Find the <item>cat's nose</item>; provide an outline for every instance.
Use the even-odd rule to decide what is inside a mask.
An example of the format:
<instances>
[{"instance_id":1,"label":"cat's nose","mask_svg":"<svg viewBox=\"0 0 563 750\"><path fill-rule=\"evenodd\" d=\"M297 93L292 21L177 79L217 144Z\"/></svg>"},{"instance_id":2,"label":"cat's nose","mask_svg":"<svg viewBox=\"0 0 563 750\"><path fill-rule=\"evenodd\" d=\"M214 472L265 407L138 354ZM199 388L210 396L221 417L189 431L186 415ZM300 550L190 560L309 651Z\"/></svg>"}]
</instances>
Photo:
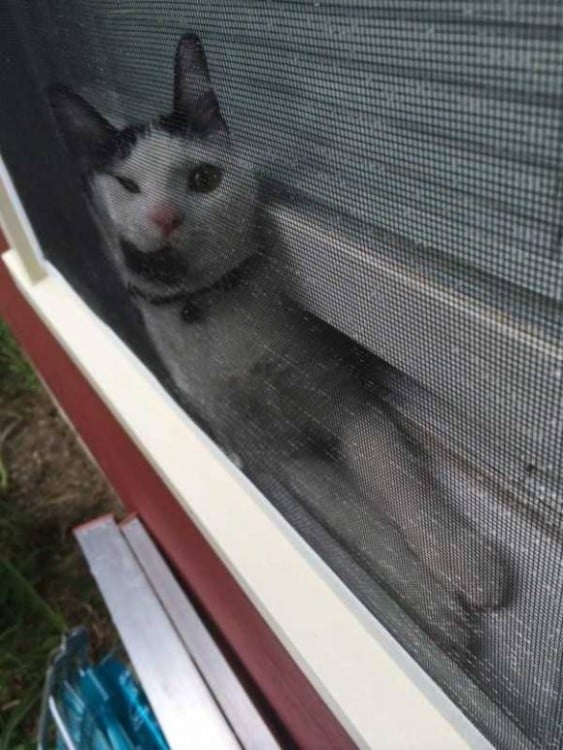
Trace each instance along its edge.
<instances>
[{"instance_id":1,"label":"cat's nose","mask_svg":"<svg viewBox=\"0 0 563 750\"><path fill-rule=\"evenodd\" d=\"M184 219L184 213L174 206L162 205L153 208L149 214L149 218L160 230L165 238L169 237L171 233L183 223Z\"/></svg>"}]
</instances>

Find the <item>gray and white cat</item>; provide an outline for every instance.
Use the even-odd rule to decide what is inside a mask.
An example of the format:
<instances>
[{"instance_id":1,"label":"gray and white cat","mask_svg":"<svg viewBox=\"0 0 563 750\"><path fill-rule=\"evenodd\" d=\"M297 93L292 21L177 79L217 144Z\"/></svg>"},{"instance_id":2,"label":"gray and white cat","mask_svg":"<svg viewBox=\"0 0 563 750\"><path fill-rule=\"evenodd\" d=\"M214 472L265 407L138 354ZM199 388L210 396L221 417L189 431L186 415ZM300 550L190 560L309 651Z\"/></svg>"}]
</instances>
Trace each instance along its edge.
<instances>
[{"instance_id":1,"label":"gray and white cat","mask_svg":"<svg viewBox=\"0 0 563 750\"><path fill-rule=\"evenodd\" d=\"M424 398L423 392L387 366L367 356L345 338L297 307L284 296L278 274L275 236L251 166L233 145L212 86L202 46L195 35L186 35L177 46L173 113L143 126L116 129L79 96L62 87L51 91L51 103L60 131L82 175L114 263L184 403L204 421L221 447L238 460L259 485L292 495L360 557L363 564L420 617L431 632L454 650L467 647L478 611L502 606L508 599L507 567L491 541L480 536L464 513L451 488L472 485L463 468L427 435L408 424L409 399Z\"/></svg>"}]
</instances>

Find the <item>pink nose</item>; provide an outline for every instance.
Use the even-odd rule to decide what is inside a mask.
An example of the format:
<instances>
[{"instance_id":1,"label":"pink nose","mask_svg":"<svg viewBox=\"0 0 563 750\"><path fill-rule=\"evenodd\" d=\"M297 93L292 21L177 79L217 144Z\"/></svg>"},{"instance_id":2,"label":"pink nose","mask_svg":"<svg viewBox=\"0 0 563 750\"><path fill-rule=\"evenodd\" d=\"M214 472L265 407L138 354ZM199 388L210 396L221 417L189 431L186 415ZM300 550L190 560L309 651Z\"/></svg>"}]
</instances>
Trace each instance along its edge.
<instances>
[{"instance_id":1,"label":"pink nose","mask_svg":"<svg viewBox=\"0 0 563 750\"><path fill-rule=\"evenodd\" d=\"M162 205L153 208L149 214L149 218L161 231L165 238L167 237L184 222L184 214L174 206Z\"/></svg>"}]
</instances>

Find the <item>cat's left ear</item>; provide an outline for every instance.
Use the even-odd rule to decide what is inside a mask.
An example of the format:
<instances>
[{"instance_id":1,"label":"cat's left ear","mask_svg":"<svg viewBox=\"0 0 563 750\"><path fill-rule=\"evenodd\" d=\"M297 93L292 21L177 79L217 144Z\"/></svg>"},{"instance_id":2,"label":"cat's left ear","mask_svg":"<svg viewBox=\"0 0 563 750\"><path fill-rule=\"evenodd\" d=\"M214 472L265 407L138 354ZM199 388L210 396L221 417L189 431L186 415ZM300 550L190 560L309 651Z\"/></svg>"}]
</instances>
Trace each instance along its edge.
<instances>
[{"instance_id":1,"label":"cat's left ear","mask_svg":"<svg viewBox=\"0 0 563 750\"><path fill-rule=\"evenodd\" d=\"M219 129L227 131L226 125L221 113L219 103L211 83L205 54L200 39L194 34L186 34L179 41L176 53L174 80L174 114L179 117L188 119L203 135Z\"/></svg>"},{"instance_id":2,"label":"cat's left ear","mask_svg":"<svg viewBox=\"0 0 563 750\"><path fill-rule=\"evenodd\" d=\"M48 90L49 101L60 133L69 151L83 169L87 170L107 160L113 153L117 137L118 131L87 102L81 97L68 88L61 86L53 86Z\"/></svg>"}]
</instances>

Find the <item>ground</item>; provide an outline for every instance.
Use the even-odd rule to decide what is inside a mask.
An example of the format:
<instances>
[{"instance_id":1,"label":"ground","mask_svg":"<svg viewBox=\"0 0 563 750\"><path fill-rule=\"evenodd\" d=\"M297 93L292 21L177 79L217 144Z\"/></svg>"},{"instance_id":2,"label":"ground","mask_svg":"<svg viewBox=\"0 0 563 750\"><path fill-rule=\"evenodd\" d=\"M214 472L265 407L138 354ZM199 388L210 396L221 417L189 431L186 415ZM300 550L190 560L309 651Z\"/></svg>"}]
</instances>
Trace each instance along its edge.
<instances>
[{"instance_id":1,"label":"ground","mask_svg":"<svg viewBox=\"0 0 563 750\"><path fill-rule=\"evenodd\" d=\"M35 728L48 653L58 644L62 632L68 627L87 624L95 652L99 653L112 647L115 637L102 603L72 535L72 527L105 512L122 513L116 497L85 453L17 348L4 325L0 322L0 750L27 750L35 747Z\"/></svg>"}]
</instances>

